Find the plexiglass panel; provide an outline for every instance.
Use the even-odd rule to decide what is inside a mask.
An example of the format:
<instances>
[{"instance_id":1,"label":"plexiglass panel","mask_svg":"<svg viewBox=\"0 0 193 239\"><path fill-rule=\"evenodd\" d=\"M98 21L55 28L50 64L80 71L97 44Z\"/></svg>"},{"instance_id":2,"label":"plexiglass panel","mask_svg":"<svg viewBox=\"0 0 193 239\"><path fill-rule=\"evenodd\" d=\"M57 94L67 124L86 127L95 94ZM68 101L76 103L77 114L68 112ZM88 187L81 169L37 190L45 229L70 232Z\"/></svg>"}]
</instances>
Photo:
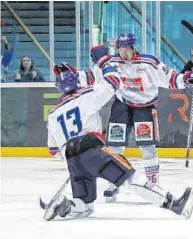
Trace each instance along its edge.
<instances>
[{"instance_id":1,"label":"plexiglass panel","mask_svg":"<svg viewBox=\"0 0 193 239\"><path fill-rule=\"evenodd\" d=\"M49 81L49 60L45 56L42 50L43 48L49 55L49 7L48 2L10 2L3 2L1 5L1 18L2 22L1 33L1 51L3 56L5 56L4 60L2 60L2 81L9 82L18 81L25 82L29 82ZM5 42L6 38L8 42L8 49L6 49ZM22 23L23 24L19 24L16 18L19 18ZM10 9L14 12L14 16L10 13ZM39 45L35 42L38 41ZM24 27L20 26L23 25Z\"/></svg>"}]
</instances>

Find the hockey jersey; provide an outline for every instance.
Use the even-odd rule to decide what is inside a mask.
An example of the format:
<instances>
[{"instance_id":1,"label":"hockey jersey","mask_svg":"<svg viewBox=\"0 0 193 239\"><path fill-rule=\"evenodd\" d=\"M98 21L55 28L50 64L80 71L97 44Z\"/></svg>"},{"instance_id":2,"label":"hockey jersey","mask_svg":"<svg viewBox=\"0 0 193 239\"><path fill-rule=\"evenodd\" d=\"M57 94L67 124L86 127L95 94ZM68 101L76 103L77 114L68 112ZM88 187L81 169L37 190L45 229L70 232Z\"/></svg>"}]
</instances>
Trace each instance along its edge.
<instances>
[{"instance_id":1,"label":"hockey jersey","mask_svg":"<svg viewBox=\"0 0 193 239\"><path fill-rule=\"evenodd\" d=\"M121 58L118 55L111 58L111 59L105 67L104 76L103 75L101 70L96 66L93 69L84 71L79 71L79 76L81 84L85 85L86 84L91 85L100 81L104 77L113 83L113 77L115 73L115 68L119 75L119 78L123 84L123 88L117 90L116 95L119 100L124 103L134 107L144 107L155 104L158 99L158 89L159 87L171 89L183 89L187 87L185 83L189 75L189 73L184 74L178 73L171 68L166 65L160 60L153 55L145 54L137 54L131 61L127 63L123 62Z\"/></svg>"},{"instance_id":2,"label":"hockey jersey","mask_svg":"<svg viewBox=\"0 0 193 239\"><path fill-rule=\"evenodd\" d=\"M68 140L73 137L82 135L91 132L97 132L102 133L102 126L101 119L99 114L99 110L110 100L115 93L115 88L104 79L100 83L93 85L87 86L80 88L74 93L68 95L62 99L61 103L56 106L53 110L49 111L48 116L48 145L50 153L54 156L59 152L62 152L62 157L64 158L65 145ZM117 78L116 83L118 87L122 87L117 76L114 77Z\"/></svg>"}]
</instances>

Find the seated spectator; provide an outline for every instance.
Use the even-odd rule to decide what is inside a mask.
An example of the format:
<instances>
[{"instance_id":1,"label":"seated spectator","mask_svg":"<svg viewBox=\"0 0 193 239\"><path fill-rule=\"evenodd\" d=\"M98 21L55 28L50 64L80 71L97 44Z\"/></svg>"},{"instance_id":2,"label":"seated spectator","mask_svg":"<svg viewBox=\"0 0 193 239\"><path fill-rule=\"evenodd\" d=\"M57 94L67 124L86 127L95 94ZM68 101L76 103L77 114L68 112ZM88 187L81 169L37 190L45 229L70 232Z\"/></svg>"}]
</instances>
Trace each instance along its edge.
<instances>
[{"instance_id":1,"label":"seated spectator","mask_svg":"<svg viewBox=\"0 0 193 239\"><path fill-rule=\"evenodd\" d=\"M44 77L40 71L34 67L34 64L31 58L27 56L23 56L21 60L20 69L17 73L16 71L16 76L14 81L17 82L44 82L46 81Z\"/></svg>"}]
</instances>

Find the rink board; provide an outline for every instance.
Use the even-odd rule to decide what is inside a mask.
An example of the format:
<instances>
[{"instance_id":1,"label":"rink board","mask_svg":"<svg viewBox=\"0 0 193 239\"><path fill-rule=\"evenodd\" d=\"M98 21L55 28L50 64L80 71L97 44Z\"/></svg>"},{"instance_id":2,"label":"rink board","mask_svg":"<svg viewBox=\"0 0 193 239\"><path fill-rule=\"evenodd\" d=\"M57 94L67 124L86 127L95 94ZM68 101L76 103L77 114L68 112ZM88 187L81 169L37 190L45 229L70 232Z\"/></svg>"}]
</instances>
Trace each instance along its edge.
<instances>
[{"instance_id":1,"label":"rink board","mask_svg":"<svg viewBox=\"0 0 193 239\"><path fill-rule=\"evenodd\" d=\"M1 156L4 157L52 157L49 155L48 148L46 147L3 147L0 149L1 151ZM184 148L157 148L157 151L160 158L167 158L165 157L172 158L185 158L186 153L186 149ZM142 156L140 150L137 148L126 148L124 152L124 156L128 158L141 158ZM191 149L190 156L192 159L193 157L193 149Z\"/></svg>"},{"instance_id":2,"label":"rink board","mask_svg":"<svg viewBox=\"0 0 193 239\"><path fill-rule=\"evenodd\" d=\"M60 96L55 88L53 83L1 83L1 99L2 103L1 116L1 155L5 157L50 157L47 148L47 119L48 111L54 107L59 101ZM160 148L156 148L160 157L167 157L184 158L186 154L186 149L189 121L189 117L192 93L190 89L173 91L160 88L159 91L158 117L160 136ZM133 131L131 133L128 144L131 147L125 150L125 156L129 158L136 157L140 158L141 156L140 152L135 143L135 137ZM110 111L113 100L112 100L102 108L100 114L101 114L103 129L107 129ZM193 153L191 151L191 157L193 157Z\"/></svg>"}]
</instances>

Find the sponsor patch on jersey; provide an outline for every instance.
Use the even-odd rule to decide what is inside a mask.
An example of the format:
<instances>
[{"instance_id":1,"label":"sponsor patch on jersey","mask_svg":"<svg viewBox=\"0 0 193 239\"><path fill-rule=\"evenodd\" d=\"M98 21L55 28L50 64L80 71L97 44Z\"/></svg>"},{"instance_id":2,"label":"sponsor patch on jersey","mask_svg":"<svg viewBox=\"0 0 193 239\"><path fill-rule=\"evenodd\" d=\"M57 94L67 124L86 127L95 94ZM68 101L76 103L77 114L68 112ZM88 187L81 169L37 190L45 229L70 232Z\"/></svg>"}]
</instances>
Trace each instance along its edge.
<instances>
[{"instance_id":1,"label":"sponsor patch on jersey","mask_svg":"<svg viewBox=\"0 0 193 239\"><path fill-rule=\"evenodd\" d=\"M125 142L126 136L126 124L118 123L110 123L109 126L108 137L108 141L111 142Z\"/></svg>"},{"instance_id":2,"label":"sponsor patch on jersey","mask_svg":"<svg viewBox=\"0 0 193 239\"><path fill-rule=\"evenodd\" d=\"M138 67L136 71L139 73L142 73L147 71L147 67L139 67L139 69Z\"/></svg>"},{"instance_id":3,"label":"sponsor patch on jersey","mask_svg":"<svg viewBox=\"0 0 193 239\"><path fill-rule=\"evenodd\" d=\"M121 79L123 83L123 84L126 89L129 88L129 90L132 90L136 92L140 92L138 91L143 92L144 90L143 84L142 82L142 78L133 78L121 77Z\"/></svg>"},{"instance_id":4,"label":"sponsor patch on jersey","mask_svg":"<svg viewBox=\"0 0 193 239\"><path fill-rule=\"evenodd\" d=\"M148 141L153 140L153 123L151 122L135 122L135 135L136 141L146 141L146 140Z\"/></svg>"}]
</instances>

